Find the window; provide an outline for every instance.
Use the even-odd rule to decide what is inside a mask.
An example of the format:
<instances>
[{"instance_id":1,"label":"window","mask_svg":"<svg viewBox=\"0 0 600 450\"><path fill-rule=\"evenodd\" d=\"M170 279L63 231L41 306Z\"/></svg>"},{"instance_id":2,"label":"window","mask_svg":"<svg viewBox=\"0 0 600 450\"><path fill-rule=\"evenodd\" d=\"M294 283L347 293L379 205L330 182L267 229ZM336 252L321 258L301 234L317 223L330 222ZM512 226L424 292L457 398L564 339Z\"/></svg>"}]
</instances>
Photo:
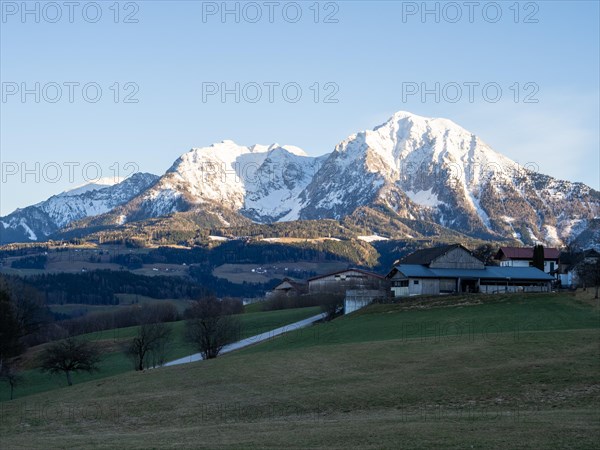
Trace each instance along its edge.
<instances>
[{"instance_id":1,"label":"window","mask_svg":"<svg viewBox=\"0 0 600 450\"><path fill-rule=\"evenodd\" d=\"M550 271L554 271L555 269L555 264L554 262L550 262Z\"/></svg>"},{"instance_id":2,"label":"window","mask_svg":"<svg viewBox=\"0 0 600 450\"><path fill-rule=\"evenodd\" d=\"M419 284L419 280L414 280L413 283L414 285L418 285Z\"/></svg>"},{"instance_id":3,"label":"window","mask_svg":"<svg viewBox=\"0 0 600 450\"><path fill-rule=\"evenodd\" d=\"M395 281L393 285L395 287L408 287L408 280L402 280L398 281Z\"/></svg>"}]
</instances>

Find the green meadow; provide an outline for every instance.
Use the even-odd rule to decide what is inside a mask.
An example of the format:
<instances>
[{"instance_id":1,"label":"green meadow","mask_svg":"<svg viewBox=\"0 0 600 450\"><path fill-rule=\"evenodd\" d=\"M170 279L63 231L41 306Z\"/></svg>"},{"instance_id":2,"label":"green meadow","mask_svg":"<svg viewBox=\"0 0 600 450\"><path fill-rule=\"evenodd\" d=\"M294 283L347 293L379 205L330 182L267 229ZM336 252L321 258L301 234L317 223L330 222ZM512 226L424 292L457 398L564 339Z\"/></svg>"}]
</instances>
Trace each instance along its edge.
<instances>
[{"instance_id":1,"label":"green meadow","mask_svg":"<svg viewBox=\"0 0 600 450\"><path fill-rule=\"evenodd\" d=\"M600 428L600 337L598 304L589 293L454 297L412 300L404 304L374 305L329 323L318 324L212 360L140 372L127 372L2 402L1 436L5 448L122 448L337 448L484 449L597 448Z\"/></svg>"}]
</instances>

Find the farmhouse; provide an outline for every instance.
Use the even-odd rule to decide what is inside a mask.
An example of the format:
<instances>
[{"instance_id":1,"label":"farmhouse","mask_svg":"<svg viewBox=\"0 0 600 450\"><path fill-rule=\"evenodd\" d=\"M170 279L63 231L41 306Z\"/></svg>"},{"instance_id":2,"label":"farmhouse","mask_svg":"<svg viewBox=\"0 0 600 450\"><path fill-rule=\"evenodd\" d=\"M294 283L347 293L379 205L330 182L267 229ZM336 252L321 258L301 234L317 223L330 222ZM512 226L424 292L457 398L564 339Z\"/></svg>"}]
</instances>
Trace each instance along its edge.
<instances>
[{"instance_id":1,"label":"farmhouse","mask_svg":"<svg viewBox=\"0 0 600 450\"><path fill-rule=\"evenodd\" d=\"M414 295L436 295L448 293L477 292L487 293L508 292L550 292L553 277L533 267L487 266L467 249L459 244L454 244L417 251L409 255L393 268L386 278L391 282L391 289L393 297L402 297Z\"/></svg>"},{"instance_id":2,"label":"farmhouse","mask_svg":"<svg viewBox=\"0 0 600 450\"><path fill-rule=\"evenodd\" d=\"M497 253L495 259L500 261L500 266L507 267L529 267L533 265L533 259L534 249L530 247L529 248L513 247L501 247ZM544 273L554 273L558 268L560 252L555 248L544 248Z\"/></svg>"},{"instance_id":3,"label":"farmhouse","mask_svg":"<svg viewBox=\"0 0 600 450\"><path fill-rule=\"evenodd\" d=\"M348 290L377 290L386 286L387 282L386 277L374 273L354 268L344 270L311 278L308 281L309 294L322 293L326 292L329 293L333 292L344 293Z\"/></svg>"},{"instance_id":4,"label":"farmhouse","mask_svg":"<svg viewBox=\"0 0 600 450\"><path fill-rule=\"evenodd\" d=\"M278 296L297 296L305 294L308 292L308 287L306 283L297 282L286 277L284 280L267 293L267 297Z\"/></svg>"}]
</instances>

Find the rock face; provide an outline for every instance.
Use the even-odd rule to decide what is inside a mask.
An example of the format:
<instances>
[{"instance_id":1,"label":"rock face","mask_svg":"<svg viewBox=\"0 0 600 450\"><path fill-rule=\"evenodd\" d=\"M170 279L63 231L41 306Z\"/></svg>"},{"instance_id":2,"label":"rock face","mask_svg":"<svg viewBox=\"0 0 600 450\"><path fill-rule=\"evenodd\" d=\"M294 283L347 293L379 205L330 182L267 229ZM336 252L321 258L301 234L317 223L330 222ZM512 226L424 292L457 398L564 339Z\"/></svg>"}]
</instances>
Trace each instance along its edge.
<instances>
[{"instance_id":1,"label":"rock face","mask_svg":"<svg viewBox=\"0 0 600 450\"><path fill-rule=\"evenodd\" d=\"M195 148L178 158L168 171L150 188L126 204L114 210L105 217L99 217L95 223L114 224L163 216L176 212L183 212L201 209L217 215L222 211L235 211L256 222L270 223L294 214L299 205L300 194L312 180L322 158L310 157L298 147L273 145L240 146L231 141L225 141L203 148ZM227 220L223 219L221 224L228 226Z\"/></svg>"},{"instance_id":2,"label":"rock face","mask_svg":"<svg viewBox=\"0 0 600 450\"><path fill-rule=\"evenodd\" d=\"M333 152L319 157L311 157L297 147L274 144L268 146L256 145L248 147L225 141L203 148L195 148L181 156L159 180L145 174L132 190L118 194L117 186L91 192L105 199L95 204L77 196L61 199L61 206L49 206L58 195L41 204L17 212L1 220L10 224L4 231L20 229L21 238L29 239L42 238L54 230L83 217L94 217L91 224L114 225L187 211L201 211L219 219L226 227L232 212L259 223L313 219L342 219L369 207L414 224L432 224L476 237L494 239L513 238L528 244L538 241L553 245L567 243L579 236L584 245L598 233L586 232L600 215L600 193L581 183L561 181L519 166L513 161L495 151L478 137L449 120L427 118L399 111L386 122L372 130L357 133L339 143Z\"/></svg>"}]
</instances>

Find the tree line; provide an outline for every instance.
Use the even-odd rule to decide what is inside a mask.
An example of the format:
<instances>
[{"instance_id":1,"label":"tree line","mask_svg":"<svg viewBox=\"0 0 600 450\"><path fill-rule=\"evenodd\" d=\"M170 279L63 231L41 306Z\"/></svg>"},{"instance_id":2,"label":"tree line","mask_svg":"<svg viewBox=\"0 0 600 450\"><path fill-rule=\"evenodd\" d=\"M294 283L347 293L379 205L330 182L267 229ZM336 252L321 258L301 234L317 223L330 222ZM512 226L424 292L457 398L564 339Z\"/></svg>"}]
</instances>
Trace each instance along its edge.
<instances>
[{"instance_id":1,"label":"tree line","mask_svg":"<svg viewBox=\"0 0 600 450\"><path fill-rule=\"evenodd\" d=\"M15 278L0 277L0 378L10 386L11 399L16 387L24 381L19 369L18 359L28 347L49 341L38 361L38 367L43 371L53 374L57 373L65 375L68 385L73 383L72 374L83 371L90 372L98 370L102 355L97 344L83 337L84 333L134 325L138 326L135 336L122 345L123 352L132 360L135 369L139 370L164 364L167 346L172 336L171 327L167 324L180 318L175 306L169 302L134 305L109 313L104 313L61 322L53 322L43 302L43 298L30 286ZM211 296L196 299L184 314L186 321L186 339L209 358L216 357L224 345L239 336L239 328L232 316L243 312L242 301L228 298L221 300Z\"/></svg>"},{"instance_id":2,"label":"tree line","mask_svg":"<svg viewBox=\"0 0 600 450\"><path fill-rule=\"evenodd\" d=\"M62 273L35 275L27 278L26 282L35 288L44 293L46 304L63 304L70 303L100 305L116 305L119 301L115 294L135 294L159 299L174 298L194 298L200 296L204 292L203 288L193 281L178 277L160 276L147 276L139 275L126 271L99 270L80 273Z\"/></svg>"}]
</instances>

